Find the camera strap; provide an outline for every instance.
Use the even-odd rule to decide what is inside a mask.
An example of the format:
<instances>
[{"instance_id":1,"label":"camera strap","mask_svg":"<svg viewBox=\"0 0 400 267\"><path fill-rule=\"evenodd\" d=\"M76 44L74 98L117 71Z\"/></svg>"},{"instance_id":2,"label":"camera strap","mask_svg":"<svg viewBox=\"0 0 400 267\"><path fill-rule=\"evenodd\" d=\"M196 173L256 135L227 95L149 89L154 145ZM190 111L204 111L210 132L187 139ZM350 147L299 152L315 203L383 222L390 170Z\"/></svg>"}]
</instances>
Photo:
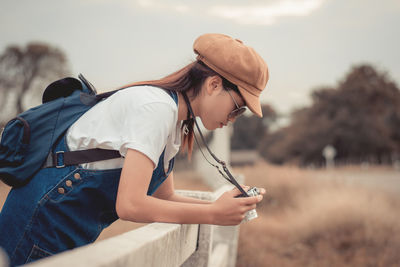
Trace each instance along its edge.
<instances>
[{"instance_id":1,"label":"camera strap","mask_svg":"<svg viewBox=\"0 0 400 267\"><path fill-rule=\"evenodd\" d=\"M221 165L222 169L225 173L225 175L218 166L210 162L207 158L203 152L196 136L195 132L193 130L194 137L197 144L201 153L206 160L210 165L214 166L223 177L224 178L236 187L242 194L242 195L247 197L249 196L244 189L240 186L227 167L225 162L216 157L215 155L210 149L207 144L198 124L195 116L191 107L190 101L189 100L185 92L182 92L182 94L186 103L188 110L188 116L189 112L195 124L203 143L209 153L217 163ZM189 116L188 117L189 120Z\"/></svg>"}]
</instances>

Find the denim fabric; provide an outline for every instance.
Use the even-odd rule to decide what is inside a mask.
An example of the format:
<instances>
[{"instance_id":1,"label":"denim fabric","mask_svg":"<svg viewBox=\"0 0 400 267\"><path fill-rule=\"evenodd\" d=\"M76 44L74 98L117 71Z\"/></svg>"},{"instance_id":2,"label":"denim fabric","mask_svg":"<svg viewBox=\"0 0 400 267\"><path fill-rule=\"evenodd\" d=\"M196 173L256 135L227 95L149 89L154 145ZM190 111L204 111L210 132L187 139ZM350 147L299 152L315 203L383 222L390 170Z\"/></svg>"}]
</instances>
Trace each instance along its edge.
<instances>
[{"instance_id":1,"label":"denim fabric","mask_svg":"<svg viewBox=\"0 0 400 267\"><path fill-rule=\"evenodd\" d=\"M0 245L8 253L12 266L23 264L57 253L93 242L104 228L108 226L118 218L115 209L115 204L121 169L99 170L93 170L83 169L78 166L68 166L70 167L41 169L26 186L11 189L0 215ZM158 165L152 176L147 195L152 195L170 173L173 167L174 160L170 161L167 173L164 172L163 153L160 157ZM64 137L57 145L54 151L67 151Z\"/></svg>"}]
</instances>

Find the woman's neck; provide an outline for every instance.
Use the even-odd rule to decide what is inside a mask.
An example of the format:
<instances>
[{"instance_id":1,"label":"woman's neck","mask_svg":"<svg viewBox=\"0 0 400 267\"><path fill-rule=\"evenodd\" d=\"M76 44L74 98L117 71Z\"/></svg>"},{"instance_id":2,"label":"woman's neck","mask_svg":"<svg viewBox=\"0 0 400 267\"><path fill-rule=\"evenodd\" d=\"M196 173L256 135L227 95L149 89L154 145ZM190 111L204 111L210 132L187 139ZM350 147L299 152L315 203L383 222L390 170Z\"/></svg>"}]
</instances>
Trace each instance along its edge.
<instances>
[{"instance_id":1,"label":"woman's neck","mask_svg":"<svg viewBox=\"0 0 400 267\"><path fill-rule=\"evenodd\" d=\"M187 119L188 112L188 108L184 98L182 94L179 91L178 96L178 121L182 121ZM197 108L197 103L196 99L198 98L193 99L195 100L190 101L191 107L196 117L198 115Z\"/></svg>"}]
</instances>

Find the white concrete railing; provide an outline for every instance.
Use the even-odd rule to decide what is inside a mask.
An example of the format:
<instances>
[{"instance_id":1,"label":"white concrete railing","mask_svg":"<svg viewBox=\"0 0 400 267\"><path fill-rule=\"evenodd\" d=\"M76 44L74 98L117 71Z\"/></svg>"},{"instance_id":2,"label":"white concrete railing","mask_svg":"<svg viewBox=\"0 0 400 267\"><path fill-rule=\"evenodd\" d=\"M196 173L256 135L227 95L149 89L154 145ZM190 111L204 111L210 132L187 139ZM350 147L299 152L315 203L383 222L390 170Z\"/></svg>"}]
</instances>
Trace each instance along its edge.
<instances>
[{"instance_id":1,"label":"white concrete railing","mask_svg":"<svg viewBox=\"0 0 400 267\"><path fill-rule=\"evenodd\" d=\"M236 257L238 237L238 227L225 227L210 225L188 225L161 223L153 223L132 231L104 240L78 248L61 253L29 264L29 266L46 267L55 266L59 267L68 266L80 267L133 266L161 266L165 267L172 266L180 266L187 267L191 266L202 267L233 267L236 263ZM213 193L209 192L191 191L178 191L178 193L188 196L209 200L213 200L219 197L222 193L231 188L230 186L224 186Z\"/></svg>"}]
</instances>

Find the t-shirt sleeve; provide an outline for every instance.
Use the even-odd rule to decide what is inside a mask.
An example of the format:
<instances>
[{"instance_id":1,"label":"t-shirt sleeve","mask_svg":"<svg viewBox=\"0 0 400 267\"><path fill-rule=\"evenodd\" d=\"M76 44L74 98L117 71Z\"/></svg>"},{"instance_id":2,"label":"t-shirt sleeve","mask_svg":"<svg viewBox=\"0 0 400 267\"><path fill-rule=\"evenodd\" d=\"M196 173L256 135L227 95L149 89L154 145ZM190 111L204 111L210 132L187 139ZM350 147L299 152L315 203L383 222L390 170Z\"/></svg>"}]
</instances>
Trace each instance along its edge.
<instances>
[{"instance_id":1,"label":"t-shirt sleeve","mask_svg":"<svg viewBox=\"0 0 400 267\"><path fill-rule=\"evenodd\" d=\"M143 104L139 107L125 107L122 115L123 117L122 128L120 134L120 138L121 142L120 147L120 155L125 156L128 149L134 149L144 154L151 159L154 164L154 168L156 168L160 156L166 145L169 136L174 126L175 117L175 113L172 107L167 103L159 102Z\"/></svg>"}]
</instances>

